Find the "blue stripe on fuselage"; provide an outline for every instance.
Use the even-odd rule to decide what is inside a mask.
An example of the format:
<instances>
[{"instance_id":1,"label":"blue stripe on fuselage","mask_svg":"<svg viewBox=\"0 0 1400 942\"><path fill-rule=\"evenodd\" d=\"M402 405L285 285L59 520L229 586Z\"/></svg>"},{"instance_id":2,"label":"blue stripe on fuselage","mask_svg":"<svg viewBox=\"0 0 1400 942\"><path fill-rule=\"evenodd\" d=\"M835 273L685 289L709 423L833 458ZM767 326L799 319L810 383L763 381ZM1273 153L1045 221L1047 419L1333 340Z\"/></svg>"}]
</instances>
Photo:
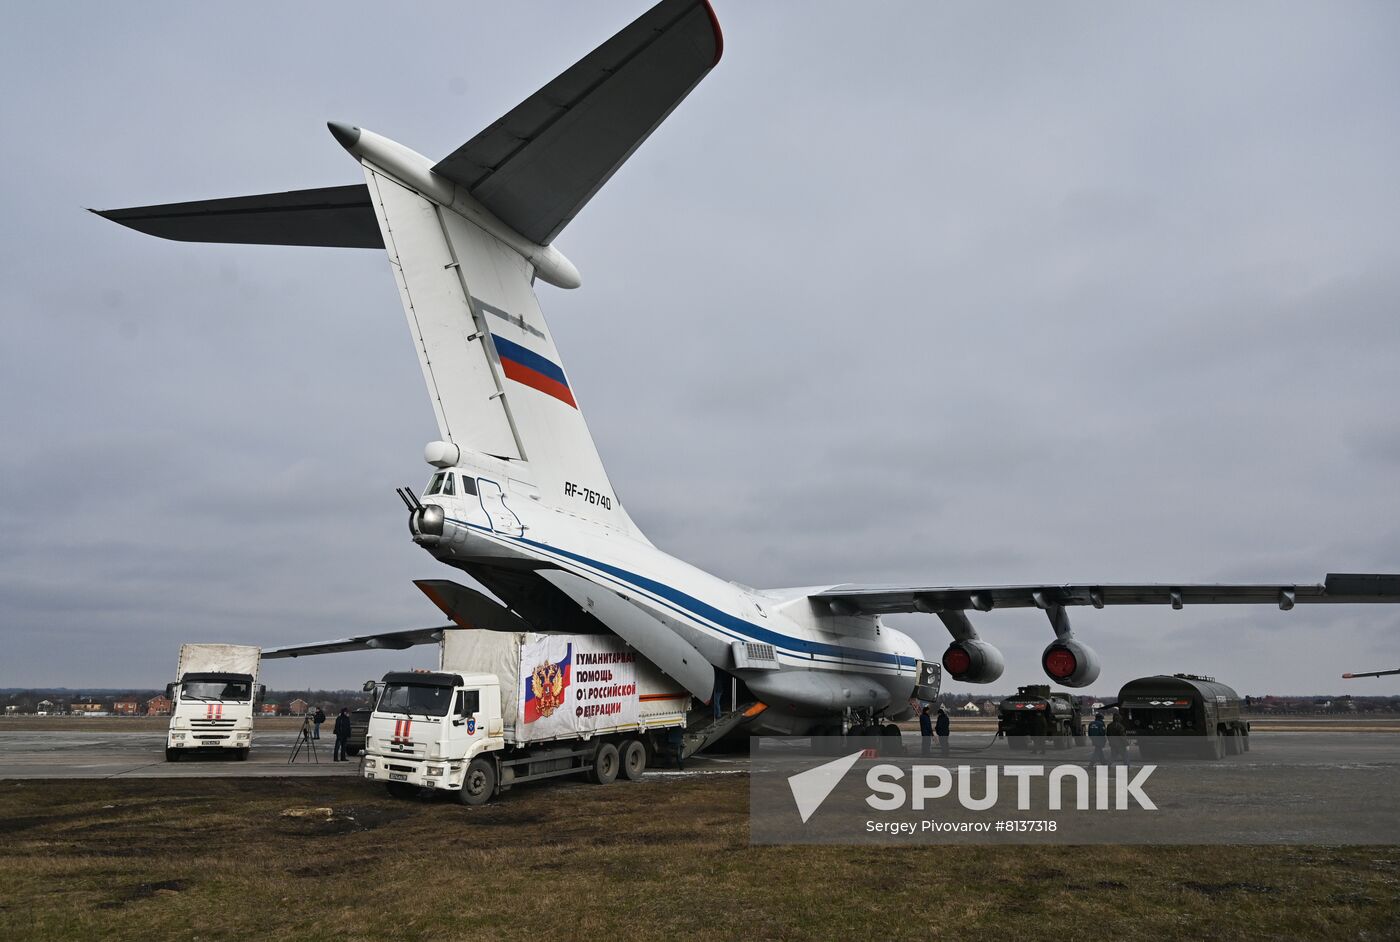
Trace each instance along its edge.
<instances>
[{"instance_id":1,"label":"blue stripe on fuselage","mask_svg":"<svg viewBox=\"0 0 1400 942\"><path fill-rule=\"evenodd\" d=\"M915 667L915 659L892 653L840 646L794 638L749 622L725 612L669 586L618 567L520 536L516 541L546 552L595 568L635 588L644 590L681 608L693 618L708 620L715 627L739 640L764 642L795 655L849 658L900 667ZM489 529L452 518L454 523L499 536Z\"/></svg>"}]
</instances>

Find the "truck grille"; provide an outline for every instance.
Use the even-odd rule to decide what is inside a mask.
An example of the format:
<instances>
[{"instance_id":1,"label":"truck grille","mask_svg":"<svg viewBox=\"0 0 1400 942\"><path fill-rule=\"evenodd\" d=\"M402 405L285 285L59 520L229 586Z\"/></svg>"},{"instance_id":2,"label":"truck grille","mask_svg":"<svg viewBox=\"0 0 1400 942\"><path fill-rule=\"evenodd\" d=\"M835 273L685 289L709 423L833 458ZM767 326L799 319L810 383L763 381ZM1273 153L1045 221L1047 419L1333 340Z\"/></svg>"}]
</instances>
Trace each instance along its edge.
<instances>
[{"instance_id":1,"label":"truck grille","mask_svg":"<svg viewBox=\"0 0 1400 942\"><path fill-rule=\"evenodd\" d=\"M235 725L236 721L232 719L213 720L205 719L192 719L189 721L192 729L207 730L223 730L232 729Z\"/></svg>"}]
</instances>

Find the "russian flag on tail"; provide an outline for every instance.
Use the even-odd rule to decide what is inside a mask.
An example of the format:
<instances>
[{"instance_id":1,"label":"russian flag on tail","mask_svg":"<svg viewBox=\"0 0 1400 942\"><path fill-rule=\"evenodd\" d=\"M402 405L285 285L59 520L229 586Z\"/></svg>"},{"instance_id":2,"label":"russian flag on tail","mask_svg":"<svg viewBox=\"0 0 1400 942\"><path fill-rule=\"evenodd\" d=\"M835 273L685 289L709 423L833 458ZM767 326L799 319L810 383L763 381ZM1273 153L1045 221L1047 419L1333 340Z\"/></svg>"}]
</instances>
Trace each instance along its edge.
<instances>
[{"instance_id":1,"label":"russian flag on tail","mask_svg":"<svg viewBox=\"0 0 1400 942\"><path fill-rule=\"evenodd\" d=\"M576 409L577 405L566 377L561 367L547 358L505 338L492 335L492 339L506 377L535 389L561 401Z\"/></svg>"}]
</instances>

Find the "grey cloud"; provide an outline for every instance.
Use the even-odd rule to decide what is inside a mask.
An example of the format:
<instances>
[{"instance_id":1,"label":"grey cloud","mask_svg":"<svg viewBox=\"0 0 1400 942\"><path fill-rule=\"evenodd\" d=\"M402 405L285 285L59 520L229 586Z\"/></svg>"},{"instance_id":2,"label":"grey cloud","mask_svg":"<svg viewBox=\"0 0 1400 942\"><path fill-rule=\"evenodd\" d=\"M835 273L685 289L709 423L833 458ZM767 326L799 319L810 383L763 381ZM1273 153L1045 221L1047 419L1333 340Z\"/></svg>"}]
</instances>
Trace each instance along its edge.
<instances>
[{"instance_id":1,"label":"grey cloud","mask_svg":"<svg viewBox=\"0 0 1400 942\"><path fill-rule=\"evenodd\" d=\"M659 546L729 578L763 586L852 581L1004 582L1319 578L1328 570L1400 570L1400 492L1394 486L1397 332L1399 11L1374 4L1133 7L944 6L720 3L726 58L559 239L586 281L575 293L541 287L541 299L619 494ZM475 3L422 7L388 21L367 6L325 11L256 5L216 11L165 3L132 13L95 4L17 10L0 42L10 179L0 198L9 236L1 260L0 630L6 683L161 683L179 641L193 637L277 643L434 622L409 579L451 575L409 544L392 487L422 481L421 445L436 434L390 275L377 252L163 244L114 227L80 209L355 182L358 171L325 132L324 120L352 120L434 155L448 152L643 8ZM1110 661L1104 685L1159 668L1209 670L1249 691L1339 689L1339 671L1400 657L1395 616L1379 610L1087 612L1076 624ZM1036 613L992 613L978 622L1009 653L1009 682L1031 681L1049 631ZM276 678L351 684L411 655L276 665ZM934 654L944 643L937 623L900 618Z\"/></svg>"}]
</instances>

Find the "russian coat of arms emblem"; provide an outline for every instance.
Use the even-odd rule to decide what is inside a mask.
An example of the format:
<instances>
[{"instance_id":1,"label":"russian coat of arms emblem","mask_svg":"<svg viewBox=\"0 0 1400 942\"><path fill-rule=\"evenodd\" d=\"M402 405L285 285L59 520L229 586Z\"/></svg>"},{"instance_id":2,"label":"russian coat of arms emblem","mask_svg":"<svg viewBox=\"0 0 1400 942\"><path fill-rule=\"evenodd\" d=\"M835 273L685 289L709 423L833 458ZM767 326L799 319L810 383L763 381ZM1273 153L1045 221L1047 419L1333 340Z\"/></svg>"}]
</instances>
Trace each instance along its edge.
<instances>
[{"instance_id":1,"label":"russian coat of arms emblem","mask_svg":"<svg viewBox=\"0 0 1400 942\"><path fill-rule=\"evenodd\" d=\"M532 673L532 685L540 717L549 717L562 703L564 682L563 673L559 664L550 661L537 666Z\"/></svg>"}]
</instances>

